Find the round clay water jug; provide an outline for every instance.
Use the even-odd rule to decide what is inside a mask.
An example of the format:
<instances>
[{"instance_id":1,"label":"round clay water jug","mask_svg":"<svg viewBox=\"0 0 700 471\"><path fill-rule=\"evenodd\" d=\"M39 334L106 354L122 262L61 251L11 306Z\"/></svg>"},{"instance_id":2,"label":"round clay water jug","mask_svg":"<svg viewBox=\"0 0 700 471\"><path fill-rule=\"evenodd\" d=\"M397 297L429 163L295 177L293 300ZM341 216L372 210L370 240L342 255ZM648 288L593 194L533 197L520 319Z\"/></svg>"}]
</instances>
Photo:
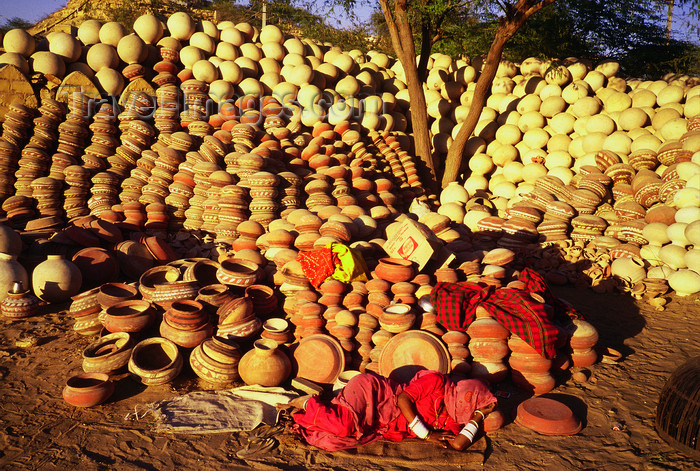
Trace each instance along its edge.
<instances>
[{"instance_id":1,"label":"round clay water jug","mask_svg":"<svg viewBox=\"0 0 700 471\"><path fill-rule=\"evenodd\" d=\"M277 348L278 344L274 340L268 339L261 339L254 342L254 348L246 353L240 360L238 367L239 374L242 380L249 385L258 384L264 386L278 386L287 379L291 372L291 363L287 355Z\"/></svg>"},{"instance_id":2,"label":"round clay water jug","mask_svg":"<svg viewBox=\"0 0 700 471\"><path fill-rule=\"evenodd\" d=\"M62 255L48 255L46 260L38 265L34 270L32 274L32 285L35 295L44 301L58 303L67 301L79 292L82 282L82 276L80 271L76 265L68 260L64 259Z\"/></svg>"},{"instance_id":3,"label":"round clay water jug","mask_svg":"<svg viewBox=\"0 0 700 471\"><path fill-rule=\"evenodd\" d=\"M29 286L29 278L26 269L17 261L17 257L18 256L0 252L0 302L6 298L10 290L15 282L21 282L23 286Z\"/></svg>"}]
</instances>

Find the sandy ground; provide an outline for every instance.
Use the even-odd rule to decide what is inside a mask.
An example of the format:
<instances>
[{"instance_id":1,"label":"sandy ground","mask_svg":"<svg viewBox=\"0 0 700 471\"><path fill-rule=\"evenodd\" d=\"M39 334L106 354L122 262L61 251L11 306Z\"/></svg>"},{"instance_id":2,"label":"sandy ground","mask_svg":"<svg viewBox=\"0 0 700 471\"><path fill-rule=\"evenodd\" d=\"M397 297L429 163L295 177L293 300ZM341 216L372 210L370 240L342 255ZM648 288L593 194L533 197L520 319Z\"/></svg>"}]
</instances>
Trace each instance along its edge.
<instances>
[{"instance_id":1,"label":"sandy ground","mask_svg":"<svg viewBox=\"0 0 700 471\"><path fill-rule=\"evenodd\" d=\"M414 440L395 444L382 442L354 451L330 454L305 445L287 432L275 434L278 445L271 452L244 461L235 455L248 441L248 434L175 435L155 433L152 420L125 418L139 406L200 388L194 374L186 368L175 384L148 387L140 386L125 374L115 377L116 392L106 404L87 409L76 408L63 401L61 393L66 378L81 370L81 352L94 338L80 336L71 329L72 319L54 306L43 315L13 322L1 319L0 342L0 469L16 470L177 469L341 470L464 469L531 470L674 470L699 469L700 463L674 449L655 433L654 420L659 392L672 372L687 359L700 354L700 298L673 298L665 311L659 312L624 295L601 295L572 288L558 288L554 291L587 315L600 332L600 344L619 349L625 356L618 364L597 364L590 368L591 380L578 384L569 377L560 378L559 385L550 395L568 403L582 420L585 428L576 436L545 437L511 423L474 444L469 453L448 452ZM500 406L511 417L523 396L506 381L497 388L512 393ZM37 346L21 347L28 336L40 340ZM612 430L616 423L622 424L622 431Z\"/></svg>"}]
</instances>

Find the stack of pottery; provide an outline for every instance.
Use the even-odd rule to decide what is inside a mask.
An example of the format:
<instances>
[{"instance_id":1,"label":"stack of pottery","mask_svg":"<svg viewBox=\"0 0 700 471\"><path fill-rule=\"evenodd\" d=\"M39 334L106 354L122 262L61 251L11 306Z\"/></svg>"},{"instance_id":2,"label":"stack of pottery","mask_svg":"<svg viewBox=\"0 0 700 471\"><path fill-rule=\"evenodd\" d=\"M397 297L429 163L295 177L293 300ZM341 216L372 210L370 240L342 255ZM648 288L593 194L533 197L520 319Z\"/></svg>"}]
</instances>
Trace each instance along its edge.
<instances>
[{"instance_id":1,"label":"stack of pottery","mask_svg":"<svg viewBox=\"0 0 700 471\"><path fill-rule=\"evenodd\" d=\"M571 336L569 340L569 345L572 351L571 356L573 366L578 367L587 367L593 365L598 359L598 354L595 349L599 336L597 331L594 326L587 322L579 319L574 319L569 329Z\"/></svg>"},{"instance_id":2,"label":"stack of pottery","mask_svg":"<svg viewBox=\"0 0 700 471\"><path fill-rule=\"evenodd\" d=\"M25 226L27 222L35 218L34 200L30 197L26 196L15 195L8 198L2 202L1 208L5 213L9 224L13 227L21 228Z\"/></svg>"},{"instance_id":3,"label":"stack of pottery","mask_svg":"<svg viewBox=\"0 0 700 471\"><path fill-rule=\"evenodd\" d=\"M365 369L379 374L379 361L383 350L386 344L395 334L381 328L374 332L371 338L374 345L374 347L370 352L369 358L370 362L364 365Z\"/></svg>"},{"instance_id":4,"label":"stack of pottery","mask_svg":"<svg viewBox=\"0 0 700 471\"><path fill-rule=\"evenodd\" d=\"M99 111L93 116L93 122L88 126L92 132L91 143L85 149L84 153L81 157L81 161L84 167L94 173L107 169L107 158L115 154L115 151L119 144L119 141L117 137L119 130L115 123L116 119L113 107L109 104L101 104Z\"/></svg>"},{"instance_id":5,"label":"stack of pottery","mask_svg":"<svg viewBox=\"0 0 700 471\"><path fill-rule=\"evenodd\" d=\"M160 326L160 332L161 336L170 340L181 347L188 348L194 348L213 334L213 327L209 322L209 317L201 303L191 300L173 301L169 308L163 315L163 320Z\"/></svg>"},{"instance_id":6,"label":"stack of pottery","mask_svg":"<svg viewBox=\"0 0 700 471\"><path fill-rule=\"evenodd\" d=\"M293 211L301 207L301 185L302 181L299 176L291 172L282 172L277 175L280 180L279 189L280 191L281 216L284 217Z\"/></svg>"},{"instance_id":7,"label":"stack of pottery","mask_svg":"<svg viewBox=\"0 0 700 471\"><path fill-rule=\"evenodd\" d=\"M367 312L377 317L381 314L382 310L390 304L391 299L388 295L391 285L388 281L378 278L374 278L365 283L365 286L368 292L367 299L368 303L366 307Z\"/></svg>"},{"instance_id":8,"label":"stack of pottery","mask_svg":"<svg viewBox=\"0 0 700 471\"><path fill-rule=\"evenodd\" d=\"M246 212L248 208L247 190L237 185L225 185L221 190L221 197L218 202L219 208L219 212L218 216L219 222L215 229L217 240L224 241L234 241L238 234L237 229L238 225L248 219Z\"/></svg>"},{"instance_id":9,"label":"stack of pottery","mask_svg":"<svg viewBox=\"0 0 700 471\"><path fill-rule=\"evenodd\" d=\"M119 195L119 199L122 203L132 201L138 201L145 206L153 202L162 202L161 197L152 192L144 194L143 190L149 182L152 170L155 168L155 161L157 157L157 153L151 150L147 150L142 152L136 163L135 167L131 169L129 177L124 179L121 184L121 191Z\"/></svg>"},{"instance_id":10,"label":"stack of pottery","mask_svg":"<svg viewBox=\"0 0 700 471\"><path fill-rule=\"evenodd\" d=\"M359 319L354 313L348 310L339 310L333 318L334 322L332 326L327 325L326 327L330 335L334 337L340 342L341 346L345 352L350 353L356 350L357 345L353 341L357 333L357 328Z\"/></svg>"},{"instance_id":11,"label":"stack of pottery","mask_svg":"<svg viewBox=\"0 0 700 471\"><path fill-rule=\"evenodd\" d=\"M119 371L126 366L129 360L134 344L132 337L128 332L118 332L105 335L89 345L84 349L82 355L83 359L82 366L84 372L89 373L96 373L113 374Z\"/></svg>"},{"instance_id":12,"label":"stack of pottery","mask_svg":"<svg viewBox=\"0 0 700 471\"><path fill-rule=\"evenodd\" d=\"M21 157L18 162L18 168L14 175L16 176L15 187L15 196L21 196L32 197L32 192L31 183L36 179L41 177L48 172L50 165L50 157L46 151L37 148L25 147L21 152Z\"/></svg>"},{"instance_id":13,"label":"stack of pottery","mask_svg":"<svg viewBox=\"0 0 700 471\"><path fill-rule=\"evenodd\" d=\"M255 284L247 287L244 292L246 297L250 298L252 300L254 312L259 316L264 318L269 316L277 310L278 304L278 299L274 289L266 285L260 284Z\"/></svg>"},{"instance_id":14,"label":"stack of pottery","mask_svg":"<svg viewBox=\"0 0 700 471\"><path fill-rule=\"evenodd\" d=\"M32 316L37 313L41 302L30 290L25 289L22 281L15 281L11 289L6 294L5 298L0 303L0 314L5 317L11 319L18 319Z\"/></svg>"},{"instance_id":15,"label":"stack of pottery","mask_svg":"<svg viewBox=\"0 0 700 471\"><path fill-rule=\"evenodd\" d=\"M329 279L320 284L318 289L322 294L318 302L328 308L334 306L340 306L343 300L346 285L338 280Z\"/></svg>"},{"instance_id":16,"label":"stack of pottery","mask_svg":"<svg viewBox=\"0 0 700 471\"><path fill-rule=\"evenodd\" d=\"M451 372L467 376L471 370L471 366L467 360L470 354L468 347L469 337L467 333L458 331L447 331L441 337L447 346L451 357Z\"/></svg>"},{"instance_id":17,"label":"stack of pottery","mask_svg":"<svg viewBox=\"0 0 700 471\"><path fill-rule=\"evenodd\" d=\"M277 200L278 191L277 187L279 179L274 173L260 171L247 176L250 198L249 208L250 212L250 220L258 222L264 227L267 228L272 220L277 217L277 211L279 207Z\"/></svg>"},{"instance_id":18,"label":"stack of pottery","mask_svg":"<svg viewBox=\"0 0 700 471\"><path fill-rule=\"evenodd\" d=\"M265 167L265 157L259 154L250 152L252 153L245 153L237 157L237 167L235 172L236 176L240 179L238 183L239 186L250 189L249 177L254 174L259 172ZM242 124L238 126L250 126Z\"/></svg>"},{"instance_id":19,"label":"stack of pottery","mask_svg":"<svg viewBox=\"0 0 700 471\"><path fill-rule=\"evenodd\" d=\"M31 184L32 192L32 197L37 201L36 208L40 216L62 216L63 212L60 198L62 187L62 181L49 177L41 177L33 180Z\"/></svg>"},{"instance_id":20,"label":"stack of pottery","mask_svg":"<svg viewBox=\"0 0 700 471\"><path fill-rule=\"evenodd\" d=\"M302 339L310 336L324 333L324 327L328 319L324 317L324 306L316 302L302 302L297 305L295 313L290 320L295 326L294 336L298 339Z\"/></svg>"},{"instance_id":21,"label":"stack of pottery","mask_svg":"<svg viewBox=\"0 0 700 471\"><path fill-rule=\"evenodd\" d=\"M367 313L364 312L359 314L355 339L359 344L357 351L361 359L360 368L361 372L369 364L371 360L370 356L373 349L372 338L379 325L377 318Z\"/></svg>"},{"instance_id":22,"label":"stack of pottery","mask_svg":"<svg viewBox=\"0 0 700 471\"><path fill-rule=\"evenodd\" d=\"M498 383L504 380L508 373L508 368L503 362L509 351L507 341L510 334L508 330L495 320L482 311L482 313L477 312L477 319L471 323L467 330L470 339L468 348L473 358L472 363L472 376L487 380L491 383Z\"/></svg>"},{"instance_id":23,"label":"stack of pottery","mask_svg":"<svg viewBox=\"0 0 700 471\"><path fill-rule=\"evenodd\" d=\"M234 340L239 339L249 338L257 335L262 327L262 322L253 309L253 301L244 295L243 297L236 297L225 303L217 310L218 320L217 335Z\"/></svg>"},{"instance_id":24,"label":"stack of pottery","mask_svg":"<svg viewBox=\"0 0 700 471\"><path fill-rule=\"evenodd\" d=\"M118 193L119 177L114 173L104 171L97 173L91 177L92 184L90 188L91 196L88 200L87 204L91 214L99 217L102 212L111 210L111 207L118 203Z\"/></svg>"},{"instance_id":25,"label":"stack of pottery","mask_svg":"<svg viewBox=\"0 0 700 471\"><path fill-rule=\"evenodd\" d=\"M508 346L511 351L509 359L509 364L511 368L511 377L513 381L518 387L535 395L540 395L550 391L555 387L556 382L550 373L552 362L541 355L521 338L515 335L511 335L508 341Z\"/></svg>"},{"instance_id":26,"label":"stack of pottery","mask_svg":"<svg viewBox=\"0 0 700 471\"><path fill-rule=\"evenodd\" d=\"M169 217L166 205L158 202L152 202L145 205L146 217L146 222L144 223L144 227L148 233L154 234L163 233L168 229Z\"/></svg>"},{"instance_id":27,"label":"stack of pottery","mask_svg":"<svg viewBox=\"0 0 700 471\"><path fill-rule=\"evenodd\" d=\"M97 297L100 288L94 288L94 289L84 292L72 297L72 302L69 308L69 313L75 320L73 330L82 335L94 335L99 333L104 328L98 316L102 309Z\"/></svg>"},{"instance_id":28,"label":"stack of pottery","mask_svg":"<svg viewBox=\"0 0 700 471\"><path fill-rule=\"evenodd\" d=\"M280 292L286 296L294 296L295 292L303 290L307 290L311 288L311 286L300 264L297 260L290 260L284 264L281 271L285 281L280 286Z\"/></svg>"},{"instance_id":29,"label":"stack of pottery","mask_svg":"<svg viewBox=\"0 0 700 471\"><path fill-rule=\"evenodd\" d=\"M24 147L31 136L32 122L35 113L34 110L19 103L15 103L8 106L8 110L5 116L5 119L2 125L2 136L3 140L20 148Z\"/></svg>"},{"instance_id":30,"label":"stack of pottery","mask_svg":"<svg viewBox=\"0 0 700 471\"><path fill-rule=\"evenodd\" d=\"M307 210L300 209L287 215L287 220L293 224L298 234L294 244L297 249L301 251L309 251L314 249L314 243L321 237L319 230L323 223L321 218Z\"/></svg>"},{"instance_id":31,"label":"stack of pottery","mask_svg":"<svg viewBox=\"0 0 700 471\"><path fill-rule=\"evenodd\" d=\"M213 383L218 387L224 387L236 381L240 378L238 371L238 365L241 358L241 353L238 345L234 341L221 337L215 336L205 340L200 344L194 348L190 355L190 364L194 373L203 380L209 383Z\"/></svg>"},{"instance_id":32,"label":"stack of pottery","mask_svg":"<svg viewBox=\"0 0 700 471\"><path fill-rule=\"evenodd\" d=\"M214 172L221 169L215 163L199 161L194 164L194 181L195 185L193 191L194 195L189 201L189 206L185 213L186 219L183 225L184 229L196 230L200 229L203 224L204 203L207 198L207 192L211 186L211 182L209 180L209 176Z\"/></svg>"},{"instance_id":33,"label":"stack of pottery","mask_svg":"<svg viewBox=\"0 0 700 471\"><path fill-rule=\"evenodd\" d=\"M183 365L183 359L177 345L168 339L160 337L153 337L143 340L135 345L132 351L128 364L128 370L135 379L141 383L147 385L155 385L168 383L178 376L182 369Z\"/></svg>"},{"instance_id":34,"label":"stack of pottery","mask_svg":"<svg viewBox=\"0 0 700 471\"><path fill-rule=\"evenodd\" d=\"M246 384L251 385L255 384L272 387L281 385L289 376L291 372L291 363L287 355L278 348L278 344L274 341L270 339L261 339L254 342L254 348L245 354L240 360L238 366L238 370L241 378Z\"/></svg>"},{"instance_id":35,"label":"stack of pottery","mask_svg":"<svg viewBox=\"0 0 700 471\"><path fill-rule=\"evenodd\" d=\"M118 224L120 228L132 231L140 231L143 227L147 219L145 208L139 201L127 201L122 204L122 207L124 216L124 220Z\"/></svg>"},{"instance_id":36,"label":"stack of pottery","mask_svg":"<svg viewBox=\"0 0 700 471\"><path fill-rule=\"evenodd\" d=\"M217 311L221 306L235 297L235 296L226 285L217 283L213 284L209 284L200 289L195 300L203 305L204 309L209 313L211 319L215 320L214 324L218 324Z\"/></svg>"},{"instance_id":37,"label":"stack of pottery","mask_svg":"<svg viewBox=\"0 0 700 471\"><path fill-rule=\"evenodd\" d=\"M0 177L0 200L4 200L13 195L15 192L14 186L15 180L14 174L17 168L20 155L20 149L15 145L3 140L0 140L0 173L3 177Z\"/></svg>"}]
</instances>

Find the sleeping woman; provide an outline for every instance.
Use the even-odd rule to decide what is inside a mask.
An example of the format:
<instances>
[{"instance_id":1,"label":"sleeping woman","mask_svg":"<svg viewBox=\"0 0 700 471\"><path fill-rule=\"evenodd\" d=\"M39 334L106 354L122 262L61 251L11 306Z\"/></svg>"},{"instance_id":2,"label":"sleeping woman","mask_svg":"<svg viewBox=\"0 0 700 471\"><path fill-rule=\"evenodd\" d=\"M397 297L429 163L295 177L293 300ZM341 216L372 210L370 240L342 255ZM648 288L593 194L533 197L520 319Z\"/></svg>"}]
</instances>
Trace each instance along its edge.
<instances>
[{"instance_id":1,"label":"sleeping woman","mask_svg":"<svg viewBox=\"0 0 700 471\"><path fill-rule=\"evenodd\" d=\"M279 408L294 409L292 430L301 435L307 443L329 451L352 448L383 438L394 441L399 441L406 437L416 437L458 450L463 450L471 444L486 416L495 408L497 400L482 381L475 379L453 382L449 376L433 371L424 370L417 373L409 383L401 384L370 372L354 376L334 399L327 403L322 402L318 396L303 396Z\"/></svg>"}]
</instances>

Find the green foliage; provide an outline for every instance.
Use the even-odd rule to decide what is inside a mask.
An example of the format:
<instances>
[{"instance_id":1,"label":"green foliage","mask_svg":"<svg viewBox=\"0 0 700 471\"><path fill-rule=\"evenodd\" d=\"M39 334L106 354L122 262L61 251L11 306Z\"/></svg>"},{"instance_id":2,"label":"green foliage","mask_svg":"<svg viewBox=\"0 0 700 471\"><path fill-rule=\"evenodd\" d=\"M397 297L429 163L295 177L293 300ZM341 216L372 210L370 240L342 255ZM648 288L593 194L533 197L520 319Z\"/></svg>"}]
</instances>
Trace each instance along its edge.
<instances>
[{"instance_id":1,"label":"green foliage","mask_svg":"<svg viewBox=\"0 0 700 471\"><path fill-rule=\"evenodd\" d=\"M24 19L18 17L14 17L9 19L4 23L0 27L0 31L3 34L12 29L20 28L21 29L29 29L33 24L29 22Z\"/></svg>"}]
</instances>

